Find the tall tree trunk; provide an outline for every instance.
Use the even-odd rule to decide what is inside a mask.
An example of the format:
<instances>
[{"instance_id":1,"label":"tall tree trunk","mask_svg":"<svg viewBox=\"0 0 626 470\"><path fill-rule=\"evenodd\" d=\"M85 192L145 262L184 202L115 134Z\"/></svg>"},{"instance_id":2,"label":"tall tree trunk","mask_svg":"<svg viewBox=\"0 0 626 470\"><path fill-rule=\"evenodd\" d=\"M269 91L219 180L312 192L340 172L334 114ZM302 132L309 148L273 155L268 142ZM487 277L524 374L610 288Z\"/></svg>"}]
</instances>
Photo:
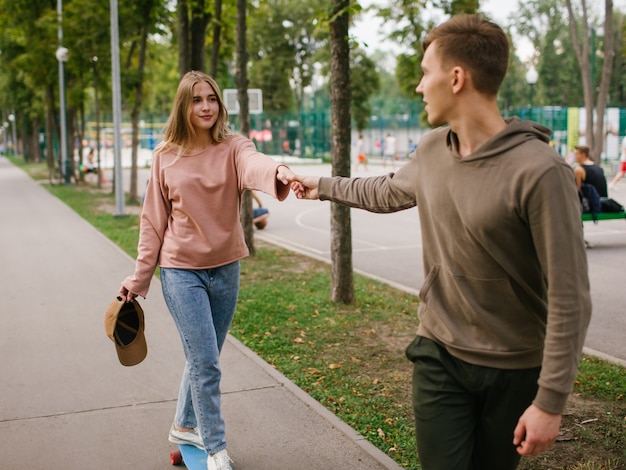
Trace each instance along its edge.
<instances>
[{"instance_id":1,"label":"tall tree trunk","mask_svg":"<svg viewBox=\"0 0 626 470\"><path fill-rule=\"evenodd\" d=\"M351 105L349 29L349 12L350 0L332 0L332 20L330 24L330 80L332 144L332 176L350 176L351 116ZM331 288L331 299L336 302L351 303L354 299L350 208L332 202L331 207L331 255L332 265Z\"/></svg>"},{"instance_id":2,"label":"tall tree trunk","mask_svg":"<svg viewBox=\"0 0 626 470\"><path fill-rule=\"evenodd\" d=\"M54 96L53 85L49 84L46 88L45 101L46 99L46 118L45 122L46 134L46 157L48 168L52 169L55 165L54 141L53 136L56 135L55 130L55 117Z\"/></svg>"},{"instance_id":3,"label":"tall tree trunk","mask_svg":"<svg viewBox=\"0 0 626 470\"><path fill-rule=\"evenodd\" d=\"M604 154L607 134L609 129L605 129L604 117L608 99L609 89L613 67L613 61L615 56L613 30L613 4L612 0L605 0L604 40L603 61L601 79L597 99L597 124L595 129L594 144L592 150L593 154L597 157L596 161L600 162L600 157Z\"/></svg>"},{"instance_id":4,"label":"tall tree trunk","mask_svg":"<svg viewBox=\"0 0 626 470\"><path fill-rule=\"evenodd\" d=\"M248 80L247 69L248 55L246 37L246 16L247 0L237 0L237 41L236 45L237 51L237 88L238 92L240 129L241 134L248 137L250 128L248 92ZM245 190L242 198L240 219L243 229L246 243L251 255L255 254L254 238L252 218L253 218L253 209L252 196L250 190Z\"/></svg>"},{"instance_id":5,"label":"tall tree trunk","mask_svg":"<svg viewBox=\"0 0 626 470\"><path fill-rule=\"evenodd\" d=\"M595 60L595 49L591 50L591 37L585 0L581 2L582 17L580 23L582 37L579 38L578 21L574 14L571 0L566 0L569 21L570 33L574 50L581 70L586 117L586 126L585 133L587 145L591 150L591 158L598 162L604 149L605 132L604 125L604 114L606 106L612 68L612 64L615 53L613 43L613 0L605 0L605 10L604 33L605 38L602 74L597 100L594 91L593 77L591 75L591 60Z\"/></svg>"},{"instance_id":6,"label":"tall tree trunk","mask_svg":"<svg viewBox=\"0 0 626 470\"><path fill-rule=\"evenodd\" d=\"M139 58L137 66L137 79L135 87L133 107L131 111L132 138L131 163L131 170L129 194L129 200L136 203L139 202L138 189L138 151L140 146L139 135L139 118L142 106L143 98L143 86L147 49L148 33L150 25L154 3L150 1L144 4L139 51Z\"/></svg>"},{"instance_id":7,"label":"tall tree trunk","mask_svg":"<svg viewBox=\"0 0 626 470\"><path fill-rule=\"evenodd\" d=\"M211 54L210 75L216 77L218 73L219 61L219 56L221 45L221 39L222 19L221 15L222 5L222 0L215 0L214 6L215 6L214 20L212 49Z\"/></svg>"},{"instance_id":8,"label":"tall tree trunk","mask_svg":"<svg viewBox=\"0 0 626 470\"><path fill-rule=\"evenodd\" d=\"M191 61L189 53L190 49L190 37L188 13L188 5L187 0L178 0L177 4L178 26L178 60L179 74L181 78L186 73L190 70L191 65Z\"/></svg>"},{"instance_id":9,"label":"tall tree trunk","mask_svg":"<svg viewBox=\"0 0 626 470\"><path fill-rule=\"evenodd\" d=\"M206 36L206 32L211 16L205 12L205 4L204 0L196 0L192 3L191 14L191 49L190 53L191 63L191 70L206 71L206 60L205 56L206 52L205 42Z\"/></svg>"},{"instance_id":10,"label":"tall tree trunk","mask_svg":"<svg viewBox=\"0 0 626 470\"><path fill-rule=\"evenodd\" d=\"M25 160L35 162L41 162L41 152L39 138L40 128L39 130L40 122L39 118L34 118L32 124L32 128L28 137L24 139L25 144L24 147L24 156Z\"/></svg>"}]
</instances>

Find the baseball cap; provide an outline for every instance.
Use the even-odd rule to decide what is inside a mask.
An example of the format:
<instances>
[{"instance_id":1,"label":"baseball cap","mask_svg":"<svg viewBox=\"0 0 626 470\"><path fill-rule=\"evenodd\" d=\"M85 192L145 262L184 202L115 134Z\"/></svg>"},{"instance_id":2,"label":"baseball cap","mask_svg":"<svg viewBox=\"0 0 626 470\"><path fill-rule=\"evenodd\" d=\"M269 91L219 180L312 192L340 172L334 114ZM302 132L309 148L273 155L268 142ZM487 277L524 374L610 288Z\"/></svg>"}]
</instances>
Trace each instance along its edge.
<instances>
[{"instance_id":1,"label":"baseball cap","mask_svg":"<svg viewBox=\"0 0 626 470\"><path fill-rule=\"evenodd\" d=\"M144 312L136 299L131 302L125 302L119 295L109 306L105 314L104 322L106 334L115 344L118 357L121 364L127 366L132 366L138 364L144 360L147 354L147 346L144 334Z\"/></svg>"}]
</instances>

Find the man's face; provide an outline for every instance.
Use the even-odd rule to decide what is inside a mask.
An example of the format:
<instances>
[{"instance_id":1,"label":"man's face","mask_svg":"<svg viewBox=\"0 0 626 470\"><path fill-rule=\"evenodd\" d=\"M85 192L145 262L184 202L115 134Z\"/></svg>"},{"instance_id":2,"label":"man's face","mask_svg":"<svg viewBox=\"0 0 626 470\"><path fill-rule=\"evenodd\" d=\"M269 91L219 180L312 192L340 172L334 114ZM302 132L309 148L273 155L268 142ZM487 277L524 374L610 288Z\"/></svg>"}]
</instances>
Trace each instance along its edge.
<instances>
[{"instance_id":1,"label":"man's face","mask_svg":"<svg viewBox=\"0 0 626 470\"><path fill-rule=\"evenodd\" d=\"M425 51L421 64L421 68L423 72L423 76L416 89L417 93L422 94L425 107L428 117L428 122L433 126L439 126L447 123L450 117L450 112L454 102L454 96L452 92L453 75L450 70L444 70L442 62L440 58L436 41L433 41Z\"/></svg>"},{"instance_id":2,"label":"man's face","mask_svg":"<svg viewBox=\"0 0 626 470\"><path fill-rule=\"evenodd\" d=\"M585 161L586 159L584 153L579 150L575 150L575 160L577 163L581 163Z\"/></svg>"}]
</instances>

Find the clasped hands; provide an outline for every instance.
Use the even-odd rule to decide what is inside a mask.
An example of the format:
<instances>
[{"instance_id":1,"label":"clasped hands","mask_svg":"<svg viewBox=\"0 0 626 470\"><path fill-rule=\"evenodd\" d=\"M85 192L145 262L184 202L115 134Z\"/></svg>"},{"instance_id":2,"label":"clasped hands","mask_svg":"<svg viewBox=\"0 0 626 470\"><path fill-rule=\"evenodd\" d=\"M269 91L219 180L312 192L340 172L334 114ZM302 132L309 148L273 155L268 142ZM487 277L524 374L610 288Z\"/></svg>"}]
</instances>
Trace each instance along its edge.
<instances>
[{"instance_id":1,"label":"clasped hands","mask_svg":"<svg viewBox=\"0 0 626 470\"><path fill-rule=\"evenodd\" d=\"M293 192L298 199L307 199L314 200L319 198L318 188L319 180L319 176L308 176L296 175L291 169L286 166L279 166L277 174L277 179L286 185L290 185Z\"/></svg>"}]
</instances>

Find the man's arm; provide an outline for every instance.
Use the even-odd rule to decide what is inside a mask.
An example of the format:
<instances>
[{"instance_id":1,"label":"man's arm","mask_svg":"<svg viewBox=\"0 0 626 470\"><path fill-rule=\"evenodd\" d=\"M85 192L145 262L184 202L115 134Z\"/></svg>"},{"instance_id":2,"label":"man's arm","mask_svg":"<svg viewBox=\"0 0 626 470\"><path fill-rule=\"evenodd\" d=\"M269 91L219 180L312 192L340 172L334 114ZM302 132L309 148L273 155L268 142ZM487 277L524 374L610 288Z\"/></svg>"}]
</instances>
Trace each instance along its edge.
<instances>
[{"instance_id":1,"label":"man's arm","mask_svg":"<svg viewBox=\"0 0 626 470\"><path fill-rule=\"evenodd\" d=\"M581 189L583 183L586 177L586 173L583 167L579 165L574 168L574 171L576 182L578 189Z\"/></svg>"},{"instance_id":2,"label":"man's arm","mask_svg":"<svg viewBox=\"0 0 626 470\"><path fill-rule=\"evenodd\" d=\"M291 180L292 182L291 186L292 190L298 199L304 199L315 200L319 199L318 189L320 177L314 176L307 176L295 175Z\"/></svg>"}]
</instances>

